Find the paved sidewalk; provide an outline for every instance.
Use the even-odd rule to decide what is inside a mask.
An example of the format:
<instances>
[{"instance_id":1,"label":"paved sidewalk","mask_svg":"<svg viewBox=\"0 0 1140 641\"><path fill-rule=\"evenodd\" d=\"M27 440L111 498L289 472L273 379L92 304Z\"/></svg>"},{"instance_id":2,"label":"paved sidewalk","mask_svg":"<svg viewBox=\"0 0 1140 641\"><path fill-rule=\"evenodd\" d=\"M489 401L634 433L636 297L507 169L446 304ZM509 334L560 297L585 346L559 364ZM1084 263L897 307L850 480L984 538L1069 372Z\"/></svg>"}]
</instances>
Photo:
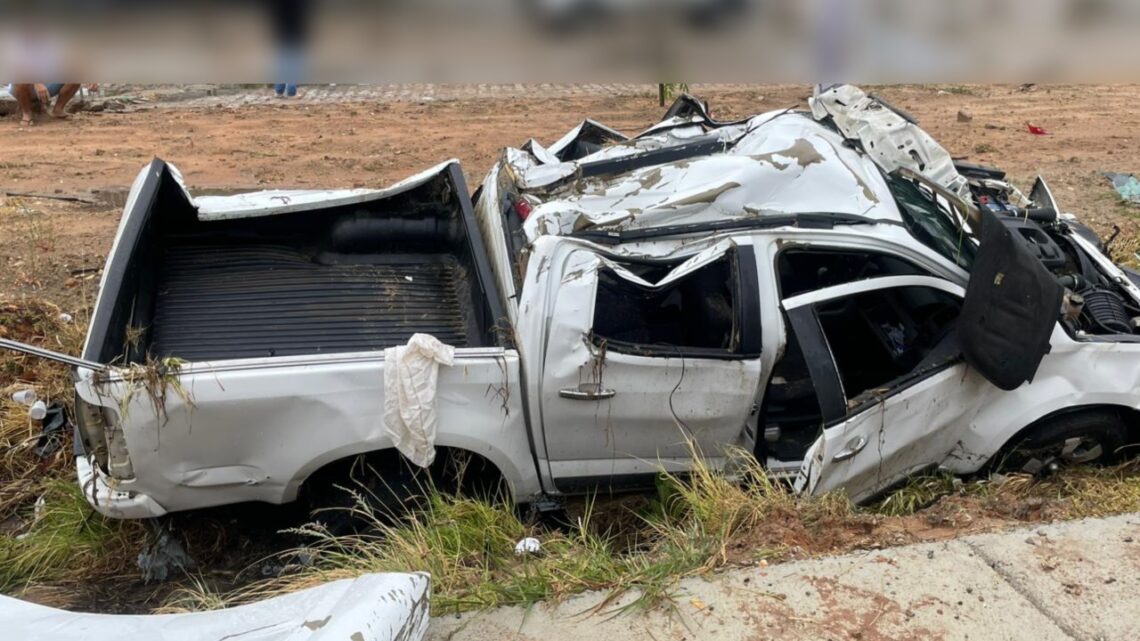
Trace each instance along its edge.
<instances>
[{"instance_id":1,"label":"paved sidewalk","mask_svg":"<svg viewBox=\"0 0 1140 641\"><path fill-rule=\"evenodd\" d=\"M662 609L645 614L586 615L605 595L583 594L556 607L506 608L459 617L447 616L433 619L429 640L650 641L714 639L720 641L752 639L864 641L945 640L1134 641L1140 638L1140 513L1105 519L1092 519L948 541L756 568L732 570L709 579L689 579L678 586L675 613Z\"/></svg>"}]
</instances>

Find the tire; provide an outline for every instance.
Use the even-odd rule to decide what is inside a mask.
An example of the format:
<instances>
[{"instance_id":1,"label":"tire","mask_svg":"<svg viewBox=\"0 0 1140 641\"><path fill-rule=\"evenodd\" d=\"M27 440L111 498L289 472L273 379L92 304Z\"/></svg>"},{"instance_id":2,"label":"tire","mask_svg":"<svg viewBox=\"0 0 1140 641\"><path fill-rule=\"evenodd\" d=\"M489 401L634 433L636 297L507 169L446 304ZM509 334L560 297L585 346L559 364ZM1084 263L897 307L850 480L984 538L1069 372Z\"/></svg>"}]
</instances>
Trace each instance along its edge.
<instances>
[{"instance_id":1,"label":"tire","mask_svg":"<svg viewBox=\"0 0 1140 641\"><path fill-rule=\"evenodd\" d=\"M1127 435L1127 429L1117 412L1110 410L1087 410L1060 415L1047 419L1017 438L1013 444L998 461L998 468L1003 471L1036 474L1049 473L1062 468L1078 465L1101 465L1114 463L1120 459Z\"/></svg>"},{"instance_id":2,"label":"tire","mask_svg":"<svg viewBox=\"0 0 1140 641\"><path fill-rule=\"evenodd\" d=\"M390 525L408 516L423 505L425 493L431 482L427 472L412 465L393 451L358 456L342 465L326 471L312 481L307 489L306 498L311 517L334 535L339 535L370 530L379 525Z\"/></svg>"}]
</instances>

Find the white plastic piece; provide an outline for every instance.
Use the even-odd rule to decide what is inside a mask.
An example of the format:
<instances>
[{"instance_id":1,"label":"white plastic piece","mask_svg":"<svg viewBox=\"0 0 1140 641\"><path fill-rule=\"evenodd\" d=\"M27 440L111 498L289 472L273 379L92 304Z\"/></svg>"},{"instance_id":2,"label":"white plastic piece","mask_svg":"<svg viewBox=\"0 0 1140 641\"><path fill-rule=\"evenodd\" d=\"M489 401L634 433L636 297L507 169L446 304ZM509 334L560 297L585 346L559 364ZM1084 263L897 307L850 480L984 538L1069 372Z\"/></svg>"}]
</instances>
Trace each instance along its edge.
<instances>
[{"instance_id":1,"label":"white plastic piece","mask_svg":"<svg viewBox=\"0 0 1140 641\"><path fill-rule=\"evenodd\" d=\"M438 365L443 364L449 366L453 365L455 348L444 344L431 335L417 333L410 338L406 346L385 349L384 376L385 390L383 420L385 430L396 448L412 462L421 467L427 467L434 461L436 429L438 420L435 404L438 382Z\"/></svg>"},{"instance_id":2,"label":"white plastic piece","mask_svg":"<svg viewBox=\"0 0 1140 641\"><path fill-rule=\"evenodd\" d=\"M30 418L37 421L41 421L46 417L47 411L47 405L42 401L37 399L31 406L28 413Z\"/></svg>"},{"instance_id":3,"label":"white plastic piece","mask_svg":"<svg viewBox=\"0 0 1140 641\"><path fill-rule=\"evenodd\" d=\"M73 321L73 317L70 313L62 312L58 316L58 321L65 323L70 323Z\"/></svg>"},{"instance_id":4,"label":"white plastic piece","mask_svg":"<svg viewBox=\"0 0 1140 641\"><path fill-rule=\"evenodd\" d=\"M204 639L255 639L259 641L418 641L424 638L429 622L430 577L423 573L366 574L355 579L348 579L238 607L208 612L140 616L73 613L0 596L0 629L4 630L4 638L25 641L72 641L76 639L114 639L118 641L198 641Z\"/></svg>"},{"instance_id":5,"label":"white plastic piece","mask_svg":"<svg viewBox=\"0 0 1140 641\"><path fill-rule=\"evenodd\" d=\"M37 399L36 391L29 389L18 391L12 394L11 398L18 403L27 406L33 405Z\"/></svg>"},{"instance_id":6,"label":"white plastic piece","mask_svg":"<svg viewBox=\"0 0 1140 641\"><path fill-rule=\"evenodd\" d=\"M518 542L515 549L516 555L521 556L527 554L535 554L541 551L541 543L537 538L531 537L525 537Z\"/></svg>"}]
</instances>

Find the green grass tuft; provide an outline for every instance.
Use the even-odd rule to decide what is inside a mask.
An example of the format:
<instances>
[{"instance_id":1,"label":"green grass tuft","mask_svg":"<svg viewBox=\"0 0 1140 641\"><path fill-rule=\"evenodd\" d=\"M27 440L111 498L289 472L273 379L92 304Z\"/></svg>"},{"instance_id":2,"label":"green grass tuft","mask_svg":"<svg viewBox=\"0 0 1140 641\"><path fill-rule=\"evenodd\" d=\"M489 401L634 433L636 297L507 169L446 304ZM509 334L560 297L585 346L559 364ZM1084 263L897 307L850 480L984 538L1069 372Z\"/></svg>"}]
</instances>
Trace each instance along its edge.
<instances>
[{"instance_id":1,"label":"green grass tuft","mask_svg":"<svg viewBox=\"0 0 1140 641\"><path fill-rule=\"evenodd\" d=\"M139 523L107 519L91 509L75 484L55 479L47 484L40 507L35 508L27 517L29 524L23 533L15 537L0 537L0 593L17 593L33 583L64 577L78 579L95 572L107 572L132 566L134 562L133 546L143 539L144 531Z\"/></svg>"}]
</instances>

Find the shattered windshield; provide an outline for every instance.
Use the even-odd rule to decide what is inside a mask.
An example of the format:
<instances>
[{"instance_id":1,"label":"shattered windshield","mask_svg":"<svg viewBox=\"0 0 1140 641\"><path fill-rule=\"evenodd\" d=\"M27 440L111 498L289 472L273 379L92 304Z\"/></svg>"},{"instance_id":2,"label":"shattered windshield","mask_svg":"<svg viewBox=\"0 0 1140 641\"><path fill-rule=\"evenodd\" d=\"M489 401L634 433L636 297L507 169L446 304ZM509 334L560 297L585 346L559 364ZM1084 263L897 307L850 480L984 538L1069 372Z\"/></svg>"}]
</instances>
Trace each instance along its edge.
<instances>
[{"instance_id":1,"label":"shattered windshield","mask_svg":"<svg viewBox=\"0 0 1140 641\"><path fill-rule=\"evenodd\" d=\"M887 175L886 179L891 192L896 201L904 223L909 232L918 240L964 269L969 271L973 263L977 248L964 231L955 222L956 217L937 203L933 197L911 181L895 175Z\"/></svg>"}]
</instances>

